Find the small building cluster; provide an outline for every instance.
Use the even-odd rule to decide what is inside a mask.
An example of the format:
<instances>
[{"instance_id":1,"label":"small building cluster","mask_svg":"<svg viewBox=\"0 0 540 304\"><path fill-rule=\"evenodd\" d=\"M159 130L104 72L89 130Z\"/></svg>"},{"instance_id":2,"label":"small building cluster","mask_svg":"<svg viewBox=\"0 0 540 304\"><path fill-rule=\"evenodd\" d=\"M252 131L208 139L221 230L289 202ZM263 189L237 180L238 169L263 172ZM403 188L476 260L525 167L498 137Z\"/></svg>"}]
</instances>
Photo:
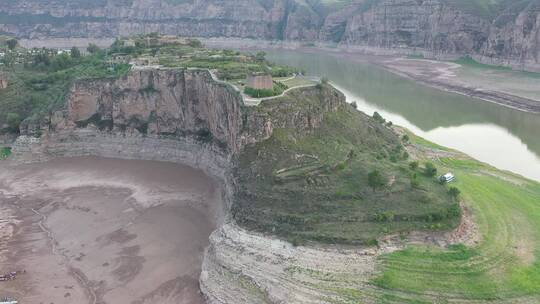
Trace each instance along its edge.
<instances>
[{"instance_id":1,"label":"small building cluster","mask_svg":"<svg viewBox=\"0 0 540 304\"><path fill-rule=\"evenodd\" d=\"M273 80L271 75L265 74L249 74L247 77L246 83L246 87L249 87L255 89L273 89Z\"/></svg>"}]
</instances>

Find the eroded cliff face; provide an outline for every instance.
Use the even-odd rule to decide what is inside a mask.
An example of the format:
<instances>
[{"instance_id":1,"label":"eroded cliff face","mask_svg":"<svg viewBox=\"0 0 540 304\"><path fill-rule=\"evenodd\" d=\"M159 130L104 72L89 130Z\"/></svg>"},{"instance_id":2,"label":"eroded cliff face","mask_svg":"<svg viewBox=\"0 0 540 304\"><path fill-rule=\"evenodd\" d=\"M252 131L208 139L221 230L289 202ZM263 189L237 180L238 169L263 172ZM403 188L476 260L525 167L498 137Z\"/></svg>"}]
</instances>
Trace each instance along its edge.
<instances>
[{"instance_id":1,"label":"eroded cliff face","mask_svg":"<svg viewBox=\"0 0 540 304\"><path fill-rule=\"evenodd\" d=\"M136 70L119 79L109 80L82 81L75 83L68 93L65 110L52 116L49 128L51 134L64 132L86 127L91 125L104 132L129 136L150 136L193 137L202 141L213 142L225 149L234 153L240 148L240 135L242 128L240 96L229 86L213 81L208 71L196 70Z\"/></svg>"},{"instance_id":2,"label":"eroded cliff face","mask_svg":"<svg viewBox=\"0 0 540 304\"><path fill-rule=\"evenodd\" d=\"M426 56L438 58L468 54L485 62L518 65L523 68L540 69L540 2L536 0L521 1L496 11L493 16L485 16L464 10L449 0L355 0L345 7L323 10L318 1L276 0L177 1L169 0L128 0L122 1L104 0L88 2L76 1L67 2L47 0L11 1L3 0L0 7L0 31L26 38L71 37L112 37L137 33L160 32L166 34L207 37L230 37L278 40L334 42L349 46L398 50L402 52L422 52Z\"/></svg>"}]
</instances>

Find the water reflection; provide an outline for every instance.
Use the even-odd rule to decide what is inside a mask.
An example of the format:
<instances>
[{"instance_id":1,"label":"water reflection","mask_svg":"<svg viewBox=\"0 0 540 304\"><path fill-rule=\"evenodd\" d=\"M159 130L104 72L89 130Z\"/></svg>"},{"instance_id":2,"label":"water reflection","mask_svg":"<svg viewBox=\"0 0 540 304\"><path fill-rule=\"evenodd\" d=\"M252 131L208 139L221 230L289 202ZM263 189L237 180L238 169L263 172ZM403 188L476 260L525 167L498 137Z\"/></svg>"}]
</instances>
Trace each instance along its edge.
<instances>
[{"instance_id":1,"label":"water reflection","mask_svg":"<svg viewBox=\"0 0 540 304\"><path fill-rule=\"evenodd\" d=\"M460 150L480 160L491 164L502 169L506 169L540 181L540 115L521 112L483 101L418 85L413 81L400 77L369 64L357 63L323 54L308 54L292 51L268 51L268 59L303 69L310 75L325 75L339 88L346 93L349 101L357 101L359 109L369 114L378 111L389 120L408 128L415 133L439 144Z\"/></svg>"}]
</instances>

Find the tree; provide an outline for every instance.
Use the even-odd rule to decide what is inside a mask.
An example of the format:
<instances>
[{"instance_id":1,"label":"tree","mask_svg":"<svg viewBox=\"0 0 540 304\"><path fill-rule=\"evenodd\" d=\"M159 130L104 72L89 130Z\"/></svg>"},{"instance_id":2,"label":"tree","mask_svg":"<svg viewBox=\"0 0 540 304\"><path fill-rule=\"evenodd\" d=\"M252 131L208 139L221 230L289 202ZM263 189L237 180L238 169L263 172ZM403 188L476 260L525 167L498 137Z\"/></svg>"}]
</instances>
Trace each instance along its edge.
<instances>
[{"instance_id":1,"label":"tree","mask_svg":"<svg viewBox=\"0 0 540 304\"><path fill-rule=\"evenodd\" d=\"M381 123L385 123L386 120L377 112L374 112L373 117L377 122Z\"/></svg>"},{"instance_id":2,"label":"tree","mask_svg":"<svg viewBox=\"0 0 540 304\"><path fill-rule=\"evenodd\" d=\"M94 54L100 51L100 49L96 44L92 43L90 43L87 48L87 51L92 54Z\"/></svg>"},{"instance_id":3,"label":"tree","mask_svg":"<svg viewBox=\"0 0 540 304\"><path fill-rule=\"evenodd\" d=\"M5 66L10 67L15 63L15 55L11 53L7 53L2 59L2 63L3 62Z\"/></svg>"},{"instance_id":4,"label":"tree","mask_svg":"<svg viewBox=\"0 0 540 304\"><path fill-rule=\"evenodd\" d=\"M19 114L15 113L8 113L6 117L6 120L10 131L14 132L18 132L19 130L19 126L21 122L21 118L20 118Z\"/></svg>"},{"instance_id":5,"label":"tree","mask_svg":"<svg viewBox=\"0 0 540 304\"><path fill-rule=\"evenodd\" d=\"M426 176L433 177L437 174L437 169L432 162L428 162L425 164L425 168L424 172Z\"/></svg>"},{"instance_id":6,"label":"tree","mask_svg":"<svg viewBox=\"0 0 540 304\"><path fill-rule=\"evenodd\" d=\"M7 45L10 50L14 50L18 44L18 40L13 38L14 39L10 39L6 41Z\"/></svg>"},{"instance_id":7,"label":"tree","mask_svg":"<svg viewBox=\"0 0 540 304\"><path fill-rule=\"evenodd\" d=\"M409 168L414 171L419 167L419 165L418 161L414 161L409 163Z\"/></svg>"},{"instance_id":8,"label":"tree","mask_svg":"<svg viewBox=\"0 0 540 304\"><path fill-rule=\"evenodd\" d=\"M71 48L71 57L75 59L77 59L81 57L81 53L79 49L80 48L78 48L74 46L74 47Z\"/></svg>"},{"instance_id":9,"label":"tree","mask_svg":"<svg viewBox=\"0 0 540 304\"><path fill-rule=\"evenodd\" d=\"M50 64L53 70L56 71L62 70L68 68L73 62L69 55L68 55L64 53L56 56L51 60L51 64Z\"/></svg>"},{"instance_id":10,"label":"tree","mask_svg":"<svg viewBox=\"0 0 540 304\"><path fill-rule=\"evenodd\" d=\"M323 84L327 84L329 83L329 79L325 76L324 75L321 79L321 83Z\"/></svg>"},{"instance_id":11,"label":"tree","mask_svg":"<svg viewBox=\"0 0 540 304\"><path fill-rule=\"evenodd\" d=\"M461 193L461 192L458 188L454 187L450 187L448 191L448 192L450 195L454 200L458 200Z\"/></svg>"},{"instance_id":12,"label":"tree","mask_svg":"<svg viewBox=\"0 0 540 304\"><path fill-rule=\"evenodd\" d=\"M411 182L411 187L414 188L419 188L420 186L420 182L417 177L416 173L411 176L410 184Z\"/></svg>"},{"instance_id":13,"label":"tree","mask_svg":"<svg viewBox=\"0 0 540 304\"><path fill-rule=\"evenodd\" d=\"M383 187L387 184L387 180L380 171L376 170L372 170L368 175L368 183L371 188L375 191L375 190Z\"/></svg>"},{"instance_id":14,"label":"tree","mask_svg":"<svg viewBox=\"0 0 540 304\"><path fill-rule=\"evenodd\" d=\"M353 101L351 104L352 107L356 109L358 108L358 106L356 101Z\"/></svg>"},{"instance_id":15,"label":"tree","mask_svg":"<svg viewBox=\"0 0 540 304\"><path fill-rule=\"evenodd\" d=\"M266 56L266 52L262 51L260 51L256 53L255 57L257 61L264 61Z\"/></svg>"}]
</instances>

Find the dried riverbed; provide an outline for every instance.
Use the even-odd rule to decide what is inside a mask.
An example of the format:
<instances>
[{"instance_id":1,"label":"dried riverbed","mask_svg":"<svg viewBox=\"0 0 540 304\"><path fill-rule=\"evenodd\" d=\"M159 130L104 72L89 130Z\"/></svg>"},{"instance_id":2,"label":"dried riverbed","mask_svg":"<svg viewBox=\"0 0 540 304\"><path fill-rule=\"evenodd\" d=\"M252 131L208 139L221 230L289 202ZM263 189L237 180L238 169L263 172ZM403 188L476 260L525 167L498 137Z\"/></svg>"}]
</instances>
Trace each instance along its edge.
<instances>
[{"instance_id":1,"label":"dried riverbed","mask_svg":"<svg viewBox=\"0 0 540 304\"><path fill-rule=\"evenodd\" d=\"M16 298L22 303L179 303L194 304L203 303L198 284L204 248L208 245L208 237L215 228L221 202L215 183L200 171L181 165L159 162L84 157L80 158L62 158L43 163L17 165L6 162L0 164L0 272L27 270L13 280L0 283L0 297L8 296Z\"/></svg>"}]
</instances>

